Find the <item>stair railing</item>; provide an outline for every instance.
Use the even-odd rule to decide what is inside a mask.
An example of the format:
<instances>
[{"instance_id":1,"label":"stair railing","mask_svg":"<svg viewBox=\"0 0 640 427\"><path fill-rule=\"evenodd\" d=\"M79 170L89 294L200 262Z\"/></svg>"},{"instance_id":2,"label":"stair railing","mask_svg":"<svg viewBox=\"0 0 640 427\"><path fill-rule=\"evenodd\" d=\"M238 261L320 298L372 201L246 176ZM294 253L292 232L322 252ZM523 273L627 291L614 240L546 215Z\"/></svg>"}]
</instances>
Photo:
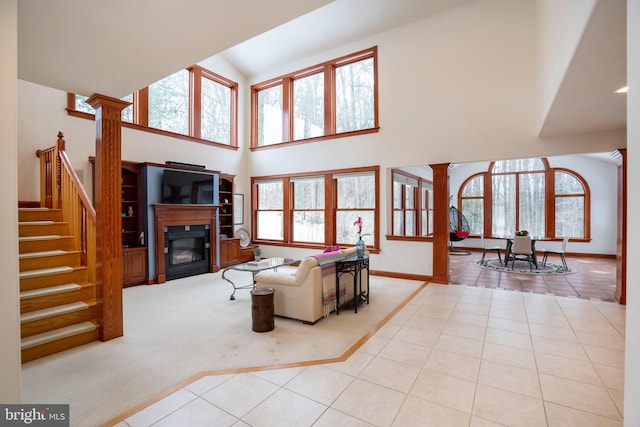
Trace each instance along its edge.
<instances>
[{"instance_id":1,"label":"stair railing","mask_svg":"<svg viewBox=\"0 0 640 427\"><path fill-rule=\"evenodd\" d=\"M88 267L88 280L96 284L96 212L71 164L65 150L64 133L59 132L56 146L43 150L39 150L35 153L40 159L40 171L41 205L53 209L61 209L64 222L68 223L70 231L74 238L74 247L81 252L82 264Z\"/></svg>"}]
</instances>

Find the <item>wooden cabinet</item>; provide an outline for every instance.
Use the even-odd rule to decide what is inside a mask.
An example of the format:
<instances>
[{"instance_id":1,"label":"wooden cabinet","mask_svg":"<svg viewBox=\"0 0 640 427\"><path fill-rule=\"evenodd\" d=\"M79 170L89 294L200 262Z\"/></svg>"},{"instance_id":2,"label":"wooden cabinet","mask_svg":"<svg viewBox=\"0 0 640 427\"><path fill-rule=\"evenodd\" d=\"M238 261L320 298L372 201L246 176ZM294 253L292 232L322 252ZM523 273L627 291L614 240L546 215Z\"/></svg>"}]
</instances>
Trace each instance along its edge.
<instances>
[{"instance_id":1,"label":"wooden cabinet","mask_svg":"<svg viewBox=\"0 0 640 427\"><path fill-rule=\"evenodd\" d=\"M220 206L219 213L219 231L221 239L228 237L230 238L234 236L233 211L233 176L229 175L221 174L219 182L219 202Z\"/></svg>"},{"instance_id":2,"label":"wooden cabinet","mask_svg":"<svg viewBox=\"0 0 640 427\"><path fill-rule=\"evenodd\" d=\"M241 262L241 257L240 238L233 237L233 238L220 239L220 259L221 267L228 267L226 266L237 264Z\"/></svg>"},{"instance_id":3,"label":"wooden cabinet","mask_svg":"<svg viewBox=\"0 0 640 427\"><path fill-rule=\"evenodd\" d=\"M136 248L127 248L122 250L122 262L123 286L131 286L143 283L146 281L147 275L147 251L145 247L138 247Z\"/></svg>"},{"instance_id":4,"label":"wooden cabinet","mask_svg":"<svg viewBox=\"0 0 640 427\"><path fill-rule=\"evenodd\" d=\"M234 237L235 238L220 239L220 260L222 268L232 265L246 262L254 260L253 245L243 248L240 245L240 238Z\"/></svg>"}]
</instances>

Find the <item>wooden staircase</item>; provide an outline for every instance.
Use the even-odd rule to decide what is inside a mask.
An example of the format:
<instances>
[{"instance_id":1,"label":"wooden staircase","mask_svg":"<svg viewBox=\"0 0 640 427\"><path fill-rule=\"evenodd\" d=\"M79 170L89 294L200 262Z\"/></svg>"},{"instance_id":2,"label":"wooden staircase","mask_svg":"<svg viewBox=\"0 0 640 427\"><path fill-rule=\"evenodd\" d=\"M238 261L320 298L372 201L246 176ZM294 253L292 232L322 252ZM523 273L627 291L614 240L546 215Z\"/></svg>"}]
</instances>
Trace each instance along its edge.
<instances>
[{"instance_id":1,"label":"wooden staircase","mask_svg":"<svg viewBox=\"0 0 640 427\"><path fill-rule=\"evenodd\" d=\"M96 303L96 285L90 281L87 266L83 265L81 252L76 250L75 237L70 233L68 224L62 220L63 216L61 209L35 208L19 208L19 245L22 358L23 363L99 339L99 308Z\"/></svg>"}]
</instances>

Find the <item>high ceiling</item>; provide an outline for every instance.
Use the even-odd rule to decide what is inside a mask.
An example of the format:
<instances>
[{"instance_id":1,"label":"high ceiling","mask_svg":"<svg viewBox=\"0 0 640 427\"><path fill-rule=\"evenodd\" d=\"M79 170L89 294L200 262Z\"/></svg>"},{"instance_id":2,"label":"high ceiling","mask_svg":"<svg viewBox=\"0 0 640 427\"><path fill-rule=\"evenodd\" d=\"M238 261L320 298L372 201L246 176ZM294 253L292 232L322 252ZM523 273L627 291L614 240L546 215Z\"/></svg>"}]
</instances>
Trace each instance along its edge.
<instances>
[{"instance_id":1,"label":"high ceiling","mask_svg":"<svg viewBox=\"0 0 640 427\"><path fill-rule=\"evenodd\" d=\"M178 2L151 0L112 0L107 2L68 0L19 0L18 5L18 74L21 79L66 91L87 95L99 93L115 97L122 97L187 66L219 53L246 75L250 76L269 66L307 56L363 37L452 9L477 0L272 0L268 2L253 0L185 0ZM599 0L541 131L541 136L547 136L624 128L626 121L626 96L612 94L610 89L626 81L626 2L622 0Z\"/></svg>"}]
</instances>

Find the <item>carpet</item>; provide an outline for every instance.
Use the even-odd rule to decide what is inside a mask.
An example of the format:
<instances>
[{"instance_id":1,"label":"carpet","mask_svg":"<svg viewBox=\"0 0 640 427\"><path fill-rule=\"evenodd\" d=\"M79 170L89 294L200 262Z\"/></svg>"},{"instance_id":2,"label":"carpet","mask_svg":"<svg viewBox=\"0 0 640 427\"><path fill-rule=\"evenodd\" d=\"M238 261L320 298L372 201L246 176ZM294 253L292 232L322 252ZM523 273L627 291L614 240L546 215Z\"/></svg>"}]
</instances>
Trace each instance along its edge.
<instances>
[{"instance_id":1,"label":"carpet","mask_svg":"<svg viewBox=\"0 0 640 427\"><path fill-rule=\"evenodd\" d=\"M250 290L238 290L235 301L230 301L231 285L222 279L220 272L169 281L162 285L129 287L123 290L124 336L107 342L95 342L27 363L22 366L22 403L70 403L71 426L97 426L203 372L216 372L226 369L259 367L329 359L341 357L349 348L373 330L422 286L424 282L371 276L370 285L370 304L361 306L356 314L350 310L341 310L339 315L332 314L313 325L306 325L299 321L276 317L274 331L258 333L252 331ZM227 276L240 284L251 281L251 275L245 272L228 271Z\"/></svg>"},{"instance_id":2,"label":"carpet","mask_svg":"<svg viewBox=\"0 0 640 427\"><path fill-rule=\"evenodd\" d=\"M539 260L537 270L533 264L531 272L527 261L516 260L513 270L512 268L512 263L510 260L507 267L502 264L498 258L490 259L485 258L485 264L482 264L480 259L475 264L482 268L508 273L529 274L552 275L566 275L576 273L571 269L567 267L566 271L562 265L549 262L548 261L544 267Z\"/></svg>"}]
</instances>

